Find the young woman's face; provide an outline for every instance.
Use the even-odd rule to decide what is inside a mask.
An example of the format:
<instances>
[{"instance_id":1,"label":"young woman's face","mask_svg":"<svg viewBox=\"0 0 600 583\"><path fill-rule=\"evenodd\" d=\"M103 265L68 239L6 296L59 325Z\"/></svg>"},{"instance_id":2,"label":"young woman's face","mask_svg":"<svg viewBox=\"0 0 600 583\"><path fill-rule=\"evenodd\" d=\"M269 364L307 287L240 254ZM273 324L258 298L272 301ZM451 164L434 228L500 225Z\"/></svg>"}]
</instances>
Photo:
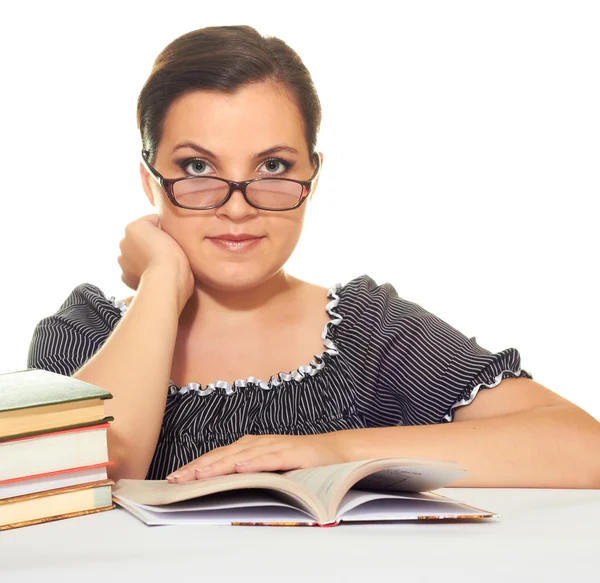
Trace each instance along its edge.
<instances>
[{"instance_id":1,"label":"young woman's face","mask_svg":"<svg viewBox=\"0 0 600 583\"><path fill-rule=\"evenodd\" d=\"M216 91L199 90L185 94L173 102L165 116L162 136L153 165L165 178L192 176L214 176L240 181L261 177L282 177L308 181L314 172L304 135L303 121L296 105L281 88L269 83L254 83L231 95ZM193 273L200 282L213 288L231 290L253 287L275 275L283 266L293 251L301 234L307 203L295 210L278 212L260 210L248 205L240 191L235 191L225 205L212 210L188 210L174 206L144 169L142 174L145 191L160 216L161 228L177 241L188 257ZM230 245L215 238L240 234L260 237L250 247Z\"/></svg>"}]
</instances>

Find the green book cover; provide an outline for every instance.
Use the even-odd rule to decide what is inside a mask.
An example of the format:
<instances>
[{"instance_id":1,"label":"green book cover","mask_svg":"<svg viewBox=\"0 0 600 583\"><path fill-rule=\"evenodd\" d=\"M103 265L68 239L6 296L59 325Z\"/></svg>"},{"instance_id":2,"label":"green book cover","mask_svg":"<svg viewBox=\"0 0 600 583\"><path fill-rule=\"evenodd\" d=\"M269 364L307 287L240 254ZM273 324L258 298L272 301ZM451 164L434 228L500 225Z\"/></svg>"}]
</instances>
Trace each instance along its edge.
<instances>
[{"instance_id":1,"label":"green book cover","mask_svg":"<svg viewBox=\"0 0 600 583\"><path fill-rule=\"evenodd\" d=\"M80 401L99 398L104 399L113 398L109 392L96 386L77 379L40 369L28 369L20 371L0 374L0 412L43 406L76 401Z\"/></svg>"}]
</instances>

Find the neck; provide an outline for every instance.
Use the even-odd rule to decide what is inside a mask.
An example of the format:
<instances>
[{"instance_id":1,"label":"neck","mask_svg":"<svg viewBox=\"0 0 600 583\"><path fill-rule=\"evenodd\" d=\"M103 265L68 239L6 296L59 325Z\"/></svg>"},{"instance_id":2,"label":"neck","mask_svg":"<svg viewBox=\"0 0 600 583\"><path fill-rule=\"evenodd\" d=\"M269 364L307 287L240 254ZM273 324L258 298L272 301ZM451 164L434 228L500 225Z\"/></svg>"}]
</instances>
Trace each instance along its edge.
<instances>
[{"instance_id":1,"label":"neck","mask_svg":"<svg viewBox=\"0 0 600 583\"><path fill-rule=\"evenodd\" d=\"M185 306L180 316L180 326L188 327L201 320L214 317L225 320L242 319L264 309L278 304L282 295L296 287L298 280L287 274L282 269L269 279L260 283L254 287L234 290L216 288L196 280L194 291Z\"/></svg>"}]
</instances>

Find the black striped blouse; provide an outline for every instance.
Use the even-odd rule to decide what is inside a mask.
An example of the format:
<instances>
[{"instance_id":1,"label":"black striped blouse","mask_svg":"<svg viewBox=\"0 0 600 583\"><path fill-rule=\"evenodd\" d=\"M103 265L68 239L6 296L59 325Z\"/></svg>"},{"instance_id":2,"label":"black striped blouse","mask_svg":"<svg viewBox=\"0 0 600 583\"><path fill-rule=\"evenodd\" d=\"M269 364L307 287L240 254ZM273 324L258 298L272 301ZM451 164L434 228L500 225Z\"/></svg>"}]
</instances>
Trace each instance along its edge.
<instances>
[{"instance_id":1,"label":"black striped blouse","mask_svg":"<svg viewBox=\"0 0 600 583\"><path fill-rule=\"evenodd\" d=\"M522 368L519 352L514 347L492 353L419 305L401 298L390 283L379 285L366 274L343 285L337 284L329 290L329 303L325 306L330 318L323 332L324 352L296 370L276 374L269 379L250 377L229 382L220 380L204 387L194 382L179 388L170 381L162 428L146 479L164 479L166 475L210 450L231 443L247 434L314 434L354 428L430 424L453 421L454 408L470 404L480 389L494 387L507 377L534 377ZM99 350L128 308L105 294L97 287L85 282L75 288L56 313L40 321L35 328L28 355L28 367L43 369L70 376ZM280 333L285 340L285 328Z\"/></svg>"}]
</instances>

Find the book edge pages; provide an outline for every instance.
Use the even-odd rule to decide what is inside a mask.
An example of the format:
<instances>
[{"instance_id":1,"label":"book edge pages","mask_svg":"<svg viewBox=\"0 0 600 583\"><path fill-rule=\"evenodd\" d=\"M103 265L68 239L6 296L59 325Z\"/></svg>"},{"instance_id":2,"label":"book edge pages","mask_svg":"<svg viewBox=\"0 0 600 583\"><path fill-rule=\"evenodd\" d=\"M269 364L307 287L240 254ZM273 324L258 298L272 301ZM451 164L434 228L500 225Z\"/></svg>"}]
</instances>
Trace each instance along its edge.
<instances>
[{"instance_id":1,"label":"book edge pages","mask_svg":"<svg viewBox=\"0 0 600 583\"><path fill-rule=\"evenodd\" d=\"M22 502L28 500L56 495L66 494L72 491L77 491L104 486L114 486L114 481L110 479L80 484L49 490L3 499L0 500L0 506L9 504Z\"/></svg>"},{"instance_id":2,"label":"book edge pages","mask_svg":"<svg viewBox=\"0 0 600 583\"><path fill-rule=\"evenodd\" d=\"M180 484L170 484L165 480L136 480L122 479L117 482L113 491L113 499L117 501L121 498L130 502L149 505L161 506L223 492L248 489L263 489L283 493L295 499L302 509L311 514L315 520L320 520L320 503L299 484L281 474L270 472L259 472L244 474L233 474ZM152 491L153 484L157 484L162 492ZM166 489L170 490L169 494L164 493Z\"/></svg>"},{"instance_id":3,"label":"book edge pages","mask_svg":"<svg viewBox=\"0 0 600 583\"><path fill-rule=\"evenodd\" d=\"M82 429L87 427L100 426L104 426L108 423L114 421L114 417L110 416L106 416L101 419L93 421L56 427L39 430L17 434L5 435L0 435L0 444L21 439L33 438L48 434L59 433L71 430Z\"/></svg>"},{"instance_id":4,"label":"book edge pages","mask_svg":"<svg viewBox=\"0 0 600 583\"><path fill-rule=\"evenodd\" d=\"M31 435L4 440L0 437L0 446L13 442L44 437L49 437L55 435L80 431L85 431L96 430L102 428L108 429L111 424L107 421L103 421L95 424L81 426L77 427L47 431L40 434Z\"/></svg>"},{"instance_id":5,"label":"book edge pages","mask_svg":"<svg viewBox=\"0 0 600 583\"><path fill-rule=\"evenodd\" d=\"M63 475L68 475L73 473L85 471L85 470L98 469L105 467L107 468L114 465L113 460L101 463L58 470L37 474L8 479L6 480L0 480L0 488L4 485L36 480L47 477Z\"/></svg>"},{"instance_id":6,"label":"book edge pages","mask_svg":"<svg viewBox=\"0 0 600 583\"><path fill-rule=\"evenodd\" d=\"M59 515L26 521L0 526L0 531L23 527L38 524L60 520L107 511L115 508L114 502L113 504L104 507L85 510Z\"/></svg>"},{"instance_id":7,"label":"book edge pages","mask_svg":"<svg viewBox=\"0 0 600 583\"><path fill-rule=\"evenodd\" d=\"M159 519L155 519L153 515L148 513L146 509L140 507L135 503L127 499L114 497L118 506L129 513L144 524L151 527L162 526L168 526L169 522L160 522ZM253 520L255 521L241 520L232 520L228 523L232 526L323 526L331 526L334 524L321 524L313 518L307 516L306 521L291 520L285 521Z\"/></svg>"},{"instance_id":8,"label":"book edge pages","mask_svg":"<svg viewBox=\"0 0 600 583\"><path fill-rule=\"evenodd\" d=\"M472 509L478 512L486 513L486 515L481 518L487 518L500 519L500 514L480 508L464 502L439 493L440 492L433 492L438 497L454 503L457 503L461 505ZM468 515L466 518L470 518Z\"/></svg>"},{"instance_id":9,"label":"book edge pages","mask_svg":"<svg viewBox=\"0 0 600 583\"><path fill-rule=\"evenodd\" d=\"M84 399L53 402L49 402L25 407L20 407L0 410L0 421L10 419L21 412L23 412L22 417L26 417L35 413L37 409L41 413L47 412L50 408L54 408L56 413L62 413L75 411L84 408L104 406L104 400L99 397L92 397ZM81 403L85 407L79 407ZM94 404L95 400L98 402Z\"/></svg>"},{"instance_id":10,"label":"book edge pages","mask_svg":"<svg viewBox=\"0 0 600 583\"><path fill-rule=\"evenodd\" d=\"M364 520L340 519L338 523L357 524L383 524L406 523L441 522L461 522L474 520L483 522L491 519L495 520L500 518L499 515L490 511L482 510L481 513L476 514L444 515L446 514L418 515L413 517L401 518Z\"/></svg>"},{"instance_id":11,"label":"book edge pages","mask_svg":"<svg viewBox=\"0 0 600 583\"><path fill-rule=\"evenodd\" d=\"M395 493L383 492L372 492L364 491L359 497L359 502L345 505L343 513L337 515L338 522L357 523L386 523L431 520L462 521L467 520L496 519L500 517L497 513L474 506L453 498L430 491L417 493L411 492L399 492ZM391 502L395 505L383 516L380 508L376 507L378 502ZM373 503L376 504L374 510L365 509L365 505L369 505ZM359 510L359 516L356 515L355 510ZM404 505L405 500L410 505ZM419 505L415 508L414 503ZM361 502L361 497L365 499ZM440 507L441 502L444 506Z\"/></svg>"}]
</instances>

